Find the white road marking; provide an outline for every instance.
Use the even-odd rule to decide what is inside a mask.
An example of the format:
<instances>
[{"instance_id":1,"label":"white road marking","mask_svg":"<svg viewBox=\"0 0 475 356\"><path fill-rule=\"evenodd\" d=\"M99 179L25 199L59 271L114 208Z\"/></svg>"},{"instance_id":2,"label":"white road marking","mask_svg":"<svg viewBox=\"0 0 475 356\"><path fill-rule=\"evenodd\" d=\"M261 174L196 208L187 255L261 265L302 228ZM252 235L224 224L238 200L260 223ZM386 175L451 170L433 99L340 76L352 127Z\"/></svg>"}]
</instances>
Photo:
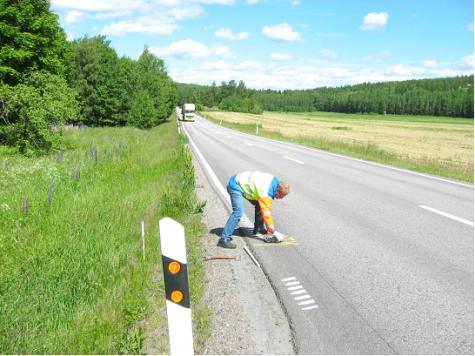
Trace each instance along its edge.
<instances>
[{"instance_id":1,"label":"white road marking","mask_svg":"<svg viewBox=\"0 0 475 356\"><path fill-rule=\"evenodd\" d=\"M298 305L305 305L314 304L315 302L315 300L311 299L310 300L302 301L304 302L299 302Z\"/></svg>"},{"instance_id":2,"label":"white road marking","mask_svg":"<svg viewBox=\"0 0 475 356\"><path fill-rule=\"evenodd\" d=\"M299 286L289 287L287 288L289 291L301 289L303 288L300 284Z\"/></svg>"},{"instance_id":3,"label":"white road marking","mask_svg":"<svg viewBox=\"0 0 475 356\"><path fill-rule=\"evenodd\" d=\"M317 305L312 305L314 306L305 307L300 310L307 310L314 309L320 307Z\"/></svg>"},{"instance_id":4,"label":"white road marking","mask_svg":"<svg viewBox=\"0 0 475 356\"><path fill-rule=\"evenodd\" d=\"M300 290L294 291L289 294L293 295L302 294L308 292L304 289Z\"/></svg>"},{"instance_id":5,"label":"white road marking","mask_svg":"<svg viewBox=\"0 0 475 356\"><path fill-rule=\"evenodd\" d=\"M456 216L448 213L443 212L439 210L423 205L419 205L420 208L427 210L440 215L448 218L465 224L473 227L474 225L474 223L473 222Z\"/></svg>"},{"instance_id":6,"label":"white road marking","mask_svg":"<svg viewBox=\"0 0 475 356\"><path fill-rule=\"evenodd\" d=\"M252 143L245 141L243 141L245 144L252 147L254 145Z\"/></svg>"},{"instance_id":7,"label":"white road marking","mask_svg":"<svg viewBox=\"0 0 475 356\"><path fill-rule=\"evenodd\" d=\"M311 296L307 294L307 295L295 297L294 296L294 300L303 300L311 298Z\"/></svg>"},{"instance_id":8,"label":"white road marking","mask_svg":"<svg viewBox=\"0 0 475 356\"><path fill-rule=\"evenodd\" d=\"M281 279L282 282L293 281L291 280L296 280L296 277L287 277L289 278L285 278Z\"/></svg>"},{"instance_id":9,"label":"white road marking","mask_svg":"<svg viewBox=\"0 0 475 356\"><path fill-rule=\"evenodd\" d=\"M291 282L285 283L285 286L299 285L301 283L297 281L295 281Z\"/></svg>"},{"instance_id":10,"label":"white road marking","mask_svg":"<svg viewBox=\"0 0 475 356\"><path fill-rule=\"evenodd\" d=\"M284 156L285 159L298 163L303 165L305 163L303 162L298 160L287 156Z\"/></svg>"},{"instance_id":11,"label":"white road marking","mask_svg":"<svg viewBox=\"0 0 475 356\"><path fill-rule=\"evenodd\" d=\"M340 154L334 153L321 149L306 147L300 144L293 143L281 141L276 140L259 136L262 140L266 140L283 146L286 148L292 148L296 150L303 150L310 151L314 153L321 153L342 158L349 160L360 162L365 164L379 167L401 172L406 174L415 175L430 179L444 182L473 189L474 189L474 186L466 183L455 181L422 173L416 172L387 165L380 163L368 161L361 159L347 156ZM256 136L251 134L235 131L235 133L250 137L256 138Z\"/></svg>"}]
</instances>

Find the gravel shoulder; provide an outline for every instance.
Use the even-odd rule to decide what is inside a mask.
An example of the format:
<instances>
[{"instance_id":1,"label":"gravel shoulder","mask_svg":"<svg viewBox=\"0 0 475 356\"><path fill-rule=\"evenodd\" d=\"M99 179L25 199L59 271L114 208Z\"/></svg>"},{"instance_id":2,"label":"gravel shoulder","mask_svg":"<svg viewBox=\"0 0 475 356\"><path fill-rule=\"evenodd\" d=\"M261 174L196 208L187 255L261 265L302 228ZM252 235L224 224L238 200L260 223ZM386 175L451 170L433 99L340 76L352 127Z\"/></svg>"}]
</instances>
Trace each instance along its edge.
<instances>
[{"instance_id":1,"label":"gravel shoulder","mask_svg":"<svg viewBox=\"0 0 475 356\"><path fill-rule=\"evenodd\" d=\"M205 263L205 290L204 301L210 308L212 315L212 333L205 346L204 354L295 354L291 329L287 318L277 296L262 270L256 265L243 249L246 245L246 238L238 235L233 236L238 247L234 250L223 249L216 246L221 231L230 212L230 208L224 202L213 188L195 156L192 157L195 168L196 189L198 199L207 201L203 216L203 221L206 226L206 233L202 238L205 254L209 256L224 255L234 256L239 255L241 260L210 260Z\"/></svg>"}]
</instances>

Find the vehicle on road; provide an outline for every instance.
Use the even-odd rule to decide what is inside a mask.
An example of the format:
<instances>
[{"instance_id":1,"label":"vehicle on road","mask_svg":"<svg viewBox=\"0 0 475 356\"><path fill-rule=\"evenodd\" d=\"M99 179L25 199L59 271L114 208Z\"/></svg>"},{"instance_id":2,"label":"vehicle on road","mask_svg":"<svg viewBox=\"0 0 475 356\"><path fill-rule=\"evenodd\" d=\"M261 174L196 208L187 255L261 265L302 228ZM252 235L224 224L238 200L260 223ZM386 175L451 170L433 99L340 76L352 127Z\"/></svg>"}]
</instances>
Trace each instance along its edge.
<instances>
[{"instance_id":1,"label":"vehicle on road","mask_svg":"<svg viewBox=\"0 0 475 356\"><path fill-rule=\"evenodd\" d=\"M182 108L179 106L177 106L176 109L176 116L178 120L181 120L182 118Z\"/></svg>"},{"instance_id":2,"label":"vehicle on road","mask_svg":"<svg viewBox=\"0 0 475 356\"><path fill-rule=\"evenodd\" d=\"M184 103L181 108L181 120L184 121L195 121L195 104L191 103Z\"/></svg>"}]
</instances>

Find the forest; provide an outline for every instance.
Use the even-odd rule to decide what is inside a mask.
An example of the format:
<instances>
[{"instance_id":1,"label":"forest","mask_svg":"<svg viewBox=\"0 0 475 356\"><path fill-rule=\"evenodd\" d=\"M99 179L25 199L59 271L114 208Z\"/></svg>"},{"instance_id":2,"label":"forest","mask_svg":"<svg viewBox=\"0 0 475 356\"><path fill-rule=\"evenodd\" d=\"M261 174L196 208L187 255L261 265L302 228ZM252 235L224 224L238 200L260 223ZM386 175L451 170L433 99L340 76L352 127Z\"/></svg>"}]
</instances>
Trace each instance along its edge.
<instances>
[{"instance_id":1,"label":"forest","mask_svg":"<svg viewBox=\"0 0 475 356\"><path fill-rule=\"evenodd\" d=\"M104 36L85 37L69 42L63 29L59 24L58 16L51 11L49 1L39 0L2 0L0 8L0 145L15 146L22 154L44 153L61 146L61 131L64 124L73 124L87 126L122 126L127 125L143 128L148 128L159 124L167 119L173 111L177 100L177 87L165 70L165 63L145 48L137 60L119 56Z\"/></svg>"},{"instance_id":2,"label":"forest","mask_svg":"<svg viewBox=\"0 0 475 356\"><path fill-rule=\"evenodd\" d=\"M192 101L209 108L216 107L222 110L246 112L259 114L263 111L304 112L321 111L347 113L369 113L442 116L473 118L474 95L473 88L474 76L468 76L375 83L367 83L332 88L326 87L303 90L262 90L248 89L243 81L235 81L223 82L218 87L215 82L210 86L204 86L188 84L178 84L178 96L180 102Z\"/></svg>"}]
</instances>

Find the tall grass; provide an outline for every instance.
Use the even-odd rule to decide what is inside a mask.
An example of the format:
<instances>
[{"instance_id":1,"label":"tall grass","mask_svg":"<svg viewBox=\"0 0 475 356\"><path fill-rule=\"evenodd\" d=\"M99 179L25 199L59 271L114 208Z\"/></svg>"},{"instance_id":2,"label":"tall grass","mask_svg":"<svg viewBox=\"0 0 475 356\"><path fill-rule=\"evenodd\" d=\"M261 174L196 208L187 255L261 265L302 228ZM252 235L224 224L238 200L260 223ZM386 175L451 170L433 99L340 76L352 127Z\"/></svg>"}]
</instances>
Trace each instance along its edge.
<instances>
[{"instance_id":1,"label":"tall grass","mask_svg":"<svg viewBox=\"0 0 475 356\"><path fill-rule=\"evenodd\" d=\"M376 144L369 144L351 143L340 140L333 140L322 137L315 137L311 138L307 137L284 135L278 132L266 130L259 123L259 135L277 140L293 142L320 149L363 159L391 165L412 170L461 180L470 182L474 182L473 168L473 164L462 165L458 162L444 161L432 159L425 157L419 158L407 157L381 149ZM255 134L256 130L256 124L245 124L220 120L201 112L201 115L213 122L234 129L251 134ZM469 125L473 125L473 120L467 119L455 119L460 120ZM436 118L428 117L426 123L435 122ZM339 127L331 127L336 130L346 130L347 128ZM401 121L409 121L409 118L395 118ZM381 119L385 117L381 115L368 115L377 117ZM316 113L309 113L310 117L315 117ZM424 119L417 117L415 121L421 121ZM354 113L354 120L358 116Z\"/></svg>"},{"instance_id":2,"label":"tall grass","mask_svg":"<svg viewBox=\"0 0 475 356\"><path fill-rule=\"evenodd\" d=\"M147 320L157 318L163 325L164 296L158 236L158 220L165 216L172 217L185 225L188 246L191 296L195 315L199 347L208 333L208 311L201 303L203 271L199 238L203 229L194 194L193 170L190 156L172 123L167 123L151 130L141 130L130 128L100 128L66 132L71 148L62 153L39 158L22 157L4 148L0 152L0 353L9 354L91 354L143 353L144 339L148 337ZM162 334L153 336L160 339L158 353L168 353L166 326L161 325ZM146 259L142 259L139 224L144 219L146 228Z\"/></svg>"}]
</instances>

